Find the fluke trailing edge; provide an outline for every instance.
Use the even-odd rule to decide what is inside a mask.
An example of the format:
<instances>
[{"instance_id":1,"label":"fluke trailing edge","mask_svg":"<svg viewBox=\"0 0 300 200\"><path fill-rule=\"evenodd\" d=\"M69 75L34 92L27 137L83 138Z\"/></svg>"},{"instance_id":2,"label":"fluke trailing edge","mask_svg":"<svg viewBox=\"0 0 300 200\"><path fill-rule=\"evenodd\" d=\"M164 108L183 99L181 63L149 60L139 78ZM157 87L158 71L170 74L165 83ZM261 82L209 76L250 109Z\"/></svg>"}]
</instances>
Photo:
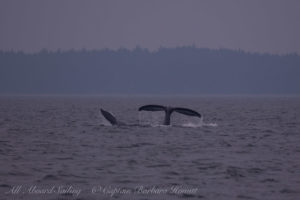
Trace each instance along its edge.
<instances>
[{"instance_id":1,"label":"fluke trailing edge","mask_svg":"<svg viewBox=\"0 0 300 200\"><path fill-rule=\"evenodd\" d=\"M193 110L187 108L175 107L169 107L158 105L144 105L137 110L140 111L163 111L165 112L165 116L163 124L166 125L170 125L171 119L171 115L174 111L175 112L186 115L191 116L197 117L201 118L201 114ZM100 109L102 114L105 118L107 120L113 125L125 125L122 123L117 121L115 117L110 113L102 109Z\"/></svg>"}]
</instances>

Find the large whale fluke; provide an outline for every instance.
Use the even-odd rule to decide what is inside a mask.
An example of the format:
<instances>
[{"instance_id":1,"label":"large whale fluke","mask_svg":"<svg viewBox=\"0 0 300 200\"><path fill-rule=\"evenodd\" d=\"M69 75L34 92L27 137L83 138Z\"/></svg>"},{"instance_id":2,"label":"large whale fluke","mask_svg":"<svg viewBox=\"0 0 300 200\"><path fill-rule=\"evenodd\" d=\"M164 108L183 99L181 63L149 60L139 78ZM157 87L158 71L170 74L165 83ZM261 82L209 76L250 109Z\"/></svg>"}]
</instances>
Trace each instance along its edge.
<instances>
[{"instance_id":1,"label":"large whale fluke","mask_svg":"<svg viewBox=\"0 0 300 200\"><path fill-rule=\"evenodd\" d=\"M100 110L102 114L105 118L107 120L113 125L118 125L118 122L114 116L110 113L109 112L102 109L100 109Z\"/></svg>"},{"instance_id":2,"label":"large whale fluke","mask_svg":"<svg viewBox=\"0 0 300 200\"><path fill-rule=\"evenodd\" d=\"M137 110L142 111L163 111L165 112L164 125L170 125L171 117L171 115L174 111L185 115L198 117L201 118L201 114L193 110L187 108L175 107L169 107L158 105L146 105L142 106Z\"/></svg>"}]
</instances>

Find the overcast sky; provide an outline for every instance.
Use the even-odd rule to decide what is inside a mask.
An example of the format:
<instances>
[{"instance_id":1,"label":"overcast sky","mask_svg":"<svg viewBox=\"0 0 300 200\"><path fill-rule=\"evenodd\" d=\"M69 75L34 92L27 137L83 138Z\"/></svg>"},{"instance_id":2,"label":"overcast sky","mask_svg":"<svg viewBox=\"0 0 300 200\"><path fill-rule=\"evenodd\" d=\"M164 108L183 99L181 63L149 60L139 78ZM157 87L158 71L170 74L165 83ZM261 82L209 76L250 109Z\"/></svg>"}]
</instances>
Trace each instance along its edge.
<instances>
[{"instance_id":1,"label":"overcast sky","mask_svg":"<svg viewBox=\"0 0 300 200\"><path fill-rule=\"evenodd\" d=\"M253 52L284 53L296 52L300 55L300 0L200 0L196 1L186 0L93 0L0 0L0 50L22 50L28 52L34 52L46 48L52 50L63 49L96 49L109 48L116 49L123 47L132 49L137 45L154 50L161 46L170 47L189 45L194 45L198 47L240 49Z\"/></svg>"}]
</instances>

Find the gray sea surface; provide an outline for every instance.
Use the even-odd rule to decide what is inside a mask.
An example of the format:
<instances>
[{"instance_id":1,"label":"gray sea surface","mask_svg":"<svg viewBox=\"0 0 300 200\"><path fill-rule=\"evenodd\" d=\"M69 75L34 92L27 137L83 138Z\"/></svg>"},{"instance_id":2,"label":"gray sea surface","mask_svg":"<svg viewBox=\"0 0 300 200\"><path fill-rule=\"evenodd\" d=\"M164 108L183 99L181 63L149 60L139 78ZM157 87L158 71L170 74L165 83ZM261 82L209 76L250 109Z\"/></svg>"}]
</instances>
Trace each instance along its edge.
<instances>
[{"instance_id":1,"label":"gray sea surface","mask_svg":"<svg viewBox=\"0 0 300 200\"><path fill-rule=\"evenodd\" d=\"M162 200L185 199L249 199L296 200L300 199L300 97L293 96L150 96L0 96L0 199L52 199L92 200L101 199L158 199ZM138 107L147 104L156 104L186 107L196 110L205 117L201 120L174 113L171 126L161 126L163 115L159 112L137 112ZM128 126L110 126L103 118L99 111L100 108L111 111L118 120L128 124Z\"/></svg>"}]
</instances>

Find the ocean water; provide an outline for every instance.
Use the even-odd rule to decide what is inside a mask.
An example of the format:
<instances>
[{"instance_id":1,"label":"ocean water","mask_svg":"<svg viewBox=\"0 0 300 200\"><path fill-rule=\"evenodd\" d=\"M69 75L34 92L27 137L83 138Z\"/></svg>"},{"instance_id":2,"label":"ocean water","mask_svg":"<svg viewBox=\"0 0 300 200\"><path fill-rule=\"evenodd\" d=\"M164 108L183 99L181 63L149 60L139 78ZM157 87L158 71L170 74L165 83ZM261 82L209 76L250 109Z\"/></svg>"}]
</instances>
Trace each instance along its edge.
<instances>
[{"instance_id":1,"label":"ocean water","mask_svg":"<svg viewBox=\"0 0 300 200\"><path fill-rule=\"evenodd\" d=\"M300 97L258 96L178 96L170 97L98 96L1 96L0 104L0 199L62 199L92 200L101 199L158 199L162 200L185 199L268 199L277 200L300 199ZM187 107L202 113L204 118L200 120L174 113L171 126L161 126L162 115L158 113L138 113L137 108L145 104L157 104ZM99 111L100 107L112 112L118 120L128 124L128 126L111 126L104 120Z\"/></svg>"}]
</instances>

